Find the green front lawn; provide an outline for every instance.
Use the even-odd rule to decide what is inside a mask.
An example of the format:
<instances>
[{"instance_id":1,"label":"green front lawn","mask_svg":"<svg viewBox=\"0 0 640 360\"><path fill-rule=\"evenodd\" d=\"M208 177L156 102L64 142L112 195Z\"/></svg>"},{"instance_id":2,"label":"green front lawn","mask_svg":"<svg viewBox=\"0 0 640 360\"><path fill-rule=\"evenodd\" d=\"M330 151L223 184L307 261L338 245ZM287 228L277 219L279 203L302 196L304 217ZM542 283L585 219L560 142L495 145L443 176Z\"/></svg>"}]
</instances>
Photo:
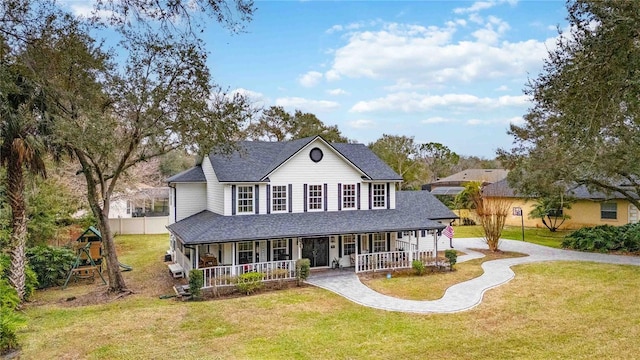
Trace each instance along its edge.
<instances>
[{"instance_id":1,"label":"green front lawn","mask_svg":"<svg viewBox=\"0 0 640 360\"><path fill-rule=\"evenodd\" d=\"M640 351L640 323L634 314L640 314L640 267L571 262L529 264L515 267L516 277L511 282L487 292L481 304L472 310L454 314L419 315L389 312L362 307L330 292L310 286L229 299L198 302L181 302L170 299L160 300L158 296L169 291L172 281L161 258L167 247L167 236L132 236L118 238L122 262L133 266L134 270L125 274L128 284L137 294L107 303L79 306L66 298L82 295L104 287L94 284L74 284L66 290L55 289L37 293L35 302L24 310L30 324L18 334L23 347L22 359L149 359L160 358L183 359L361 359L453 358L470 359L542 359L635 358Z\"/></svg>"},{"instance_id":2,"label":"green front lawn","mask_svg":"<svg viewBox=\"0 0 640 360\"><path fill-rule=\"evenodd\" d=\"M524 228L524 241L555 248L560 248L565 236L570 234L573 230L565 230L553 232L550 231L546 228ZM480 238L484 236L481 226L477 225L473 226L455 226L455 238L481 237ZM522 240L522 228L518 227L506 226L503 230L502 237L503 239Z\"/></svg>"}]
</instances>

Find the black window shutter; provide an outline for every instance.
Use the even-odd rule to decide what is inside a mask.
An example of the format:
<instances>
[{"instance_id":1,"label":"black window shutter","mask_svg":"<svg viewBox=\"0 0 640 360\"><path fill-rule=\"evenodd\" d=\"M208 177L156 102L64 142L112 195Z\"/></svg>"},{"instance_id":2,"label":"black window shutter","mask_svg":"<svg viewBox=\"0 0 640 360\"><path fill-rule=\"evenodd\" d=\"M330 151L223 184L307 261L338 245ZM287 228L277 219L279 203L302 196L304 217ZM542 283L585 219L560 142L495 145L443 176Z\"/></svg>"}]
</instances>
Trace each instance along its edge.
<instances>
[{"instance_id":1,"label":"black window shutter","mask_svg":"<svg viewBox=\"0 0 640 360\"><path fill-rule=\"evenodd\" d=\"M357 248L357 252L359 255L362 251L361 250L361 236L359 235L356 236Z\"/></svg>"},{"instance_id":2,"label":"black window shutter","mask_svg":"<svg viewBox=\"0 0 640 360\"><path fill-rule=\"evenodd\" d=\"M308 199L307 198L308 186L309 185L305 184L303 186L303 211L306 212L307 212L307 203Z\"/></svg>"},{"instance_id":3,"label":"black window shutter","mask_svg":"<svg viewBox=\"0 0 640 360\"><path fill-rule=\"evenodd\" d=\"M374 252L373 241L373 234L369 234L369 251L370 253Z\"/></svg>"},{"instance_id":4,"label":"black window shutter","mask_svg":"<svg viewBox=\"0 0 640 360\"><path fill-rule=\"evenodd\" d=\"M266 213L269 214L271 213L271 187L268 183L266 186Z\"/></svg>"},{"instance_id":5,"label":"black window shutter","mask_svg":"<svg viewBox=\"0 0 640 360\"><path fill-rule=\"evenodd\" d=\"M374 184L370 183L368 185L369 204L369 208L371 211L373 204L372 194L373 190L373 185Z\"/></svg>"},{"instance_id":6,"label":"black window shutter","mask_svg":"<svg viewBox=\"0 0 640 360\"><path fill-rule=\"evenodd\" d=\"M387 183L386 186L386 208L389 209L390 209L390 183Z\"/></svg>"},{"instance_id":7,"label":"black window shutter","mask_svg":"<svg viewBox=\"0 0 640 360\"><path fill-rule=\"evenodd\" d=\"M402 239L402 232L397 232L397 237L398 239Z\"/></svg>"},{"instance_id":8,"label":"black window shutter","mask_svg":"<svg viewBox=\"0 0 640 360\"><path fill-rule=\"evenodd\" d=\"M252 262L260 262L259 257L258 251L257 251L259 247L259 242L257 241L255 241L254 249L254 261Z\"/></svg>"},{"instance_id":9,"label":"black window shutter","mask_svg":"<svg viewBox=\"0 0 640 360\"><path fill-rule=\"evenodd\" d=\"M255 187L255 196L254 194L255 200L255 204L254 212L255 214L259 214L259 185L256 184Z\"/></svg>"},{"instance_id":10,"label":"black window shutter","mask_svg":"<svg viewBox=\"0 0 640 360\"><path fill-rule=\"evenodd\" d=\"M339 211L342 210L342 184L340 183L338 183L338 209Z\"/></svg>"},{"instance_id":11,"label":"black window shutter","mask_svg":"<svg viewBox=\"0 0 640 360\"><path fill-rule=\"evenodd\" d=\"M386 234L387 240L386 251L391 251L391 233L387 232Z\"/></svg>"},{"instance_id":12,"label":"black window shutter","mask_svg":"<svg viewBox=\"0 0 640 360\"><path fill-rule=\"evenodd\" d=\"M288 259L291 260L292 260L293 256L292 251L293 253L293 240L294 239L290 238L288 244L287 254L289 255Z\"/></svg>"},{"instance_id":13,"label":"black window shutter","mask_svg":"<svg viewBox=\"0 0 640 360\"><path fill-rule=\"evenodd\" d=\"M338 255L340 258L343 254L343 237L340 235L338 238Z\"/></svg>"},{"instance_id":14,"label":"black window shutter","mask_svg":"<svg viewBox=\"0 0 640 360\"><path fill-rule=\"evenodd\" d=\"M327 211L328 207L327 201L328 197L327 193L328 187L329 186L325 183L323 187L324 207L324 211Z\"/></svg>"},{"instance_id":15,"label":"black window shutter","mask_svg":"<svg viewBox=\"0 0 640 360\"><path fill-rule=\"evenodd\" d=\"M288 201L288 212L291 213L292 211L292 200L293 196L292 189L292 184L288 184L288 195L287 193Z\"/></svg>"},{"instance_id":16,"label":"black window shutter","mask_svg":"<svg viewBox=\"0 0 640 360\"><path fill-rule=\"evenodd\" d=\"M268 240L267 243L267 257L266 261L272 261L271 258L271 246L272 240ZM276 260L275 258L274 260Z\"/></svg>"},{"instance_id":17,"label":"black window shutter","mask_svg":"<svg viewBox=\"0 0 640 360\"><path fill-rule=\"evenodd\" d=\"M426 230L421 230L421 237L426 237Z\"/></svg>"},{"instance_id":18,"label":"black window shutter","mask_svg":"<svg viewBox=\"0 0 640 360\"><path fill-rule=\"evenodd\" d=\"M357 183L357 209L360 210L361 208L361 184L359 183Z\"/></svg>"},{"instance_id":19,"label":"black window shutter","mask_svg":"<svg viewBox=\"0 0 640 360\"><path fill-rule=\"evenodd\" d=\"M232 204L231 205L232 211L232 215L236 215L236 187L237 186L233 185L231 187L232 197L231 195L231 200Z\"/></svg>"}]
</instances>

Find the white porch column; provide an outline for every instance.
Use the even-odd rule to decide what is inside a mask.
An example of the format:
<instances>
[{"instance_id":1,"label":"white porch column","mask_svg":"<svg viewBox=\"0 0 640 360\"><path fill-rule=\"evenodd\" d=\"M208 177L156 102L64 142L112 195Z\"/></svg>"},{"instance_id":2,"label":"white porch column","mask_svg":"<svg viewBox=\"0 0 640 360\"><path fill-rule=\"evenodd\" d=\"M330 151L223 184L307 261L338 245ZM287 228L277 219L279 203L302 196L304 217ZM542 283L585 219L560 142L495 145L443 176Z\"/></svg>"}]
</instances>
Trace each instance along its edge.
<instances>
[{"instance_id":1,"label":"white porch column","mask_svg":"<svg viewBox=\"0 0 640 360\"><path fill-rule=\"evenodd\" d=\"M409 234L409 240L408 245L409 251L408 249L409 254L409 258L408 256L409 261L409 265L412 266L413 260L413 253L411 241L411 231Z\"/></svg>"},{"instance_id":2,"label":"white porch column","mask_svg":"<svg viewBox=\"0 0 640 360\"><path fill-rule=\"evenodd\" d=\"M232 244L232 264L231 275L236 275L236 252L237 244L238 243L234 242Z\"/></svg>"},{"instance_id":3,"label":"white porch column","mask_svg":"<svg viewBox=\"0 0 640 360\"><path fill-rule=\"evenodd\" d=\"M437 258L438 248L437 250L438 235L438 231L436 230L435 229L433 233L434 239L434 257Z\"/></svg>"}]
</instances>

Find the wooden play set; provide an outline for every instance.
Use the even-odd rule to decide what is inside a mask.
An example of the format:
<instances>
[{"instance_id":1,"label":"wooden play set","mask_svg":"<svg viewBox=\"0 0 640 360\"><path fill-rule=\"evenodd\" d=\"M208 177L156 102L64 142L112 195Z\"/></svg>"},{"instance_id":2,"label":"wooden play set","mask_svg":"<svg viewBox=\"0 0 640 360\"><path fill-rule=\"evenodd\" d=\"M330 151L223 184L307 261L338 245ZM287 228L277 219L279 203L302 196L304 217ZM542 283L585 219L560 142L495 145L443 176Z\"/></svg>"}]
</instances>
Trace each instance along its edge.
<instances>
[{"instance_id":1,"label":"wooden play set","mask_svg":"<svg viewBox=\"0 0 640 360\"><path fill-rule=\"evenodd\" d=\"M73 276L75 280L89 278L94 279L97 273L105 285L106 281L102 275L103 257L102 238L99 230L93 226L91 226L75 240L78 246L76 259L72 268L69 273L67 278L63 286L63 290Z\"/></svg>"}]
</instances>

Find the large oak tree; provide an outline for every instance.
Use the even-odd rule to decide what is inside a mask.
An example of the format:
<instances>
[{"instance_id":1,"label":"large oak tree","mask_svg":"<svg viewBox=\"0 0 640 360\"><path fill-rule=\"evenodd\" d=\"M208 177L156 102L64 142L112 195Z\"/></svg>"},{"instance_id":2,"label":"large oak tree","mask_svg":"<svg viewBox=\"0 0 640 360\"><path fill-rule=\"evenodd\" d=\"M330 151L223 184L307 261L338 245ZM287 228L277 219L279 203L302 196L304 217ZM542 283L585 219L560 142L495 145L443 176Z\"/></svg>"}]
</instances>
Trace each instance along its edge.
<instances>
[{"instance_id":1,"label":"large oak tree","mask_svg":"<svg viewBox=\"0 0 640 360\"><path fill-rule=\"evenodd\" d=\"M512 170L508 178L520 193L536 195L556 195L575 186L584 185L593 190L620 194L640 208L640 164L637 160L640 147L640 1L572 0L567 3L570 30L561 34L555 48L550 51L543 70L536 79L531 80L525 92L533 98L533 105L524 118L524 125L511 125L510 134L514 136L514 147L509 150L499 150L499 158Z\"/></svg>"}]
</instances>

